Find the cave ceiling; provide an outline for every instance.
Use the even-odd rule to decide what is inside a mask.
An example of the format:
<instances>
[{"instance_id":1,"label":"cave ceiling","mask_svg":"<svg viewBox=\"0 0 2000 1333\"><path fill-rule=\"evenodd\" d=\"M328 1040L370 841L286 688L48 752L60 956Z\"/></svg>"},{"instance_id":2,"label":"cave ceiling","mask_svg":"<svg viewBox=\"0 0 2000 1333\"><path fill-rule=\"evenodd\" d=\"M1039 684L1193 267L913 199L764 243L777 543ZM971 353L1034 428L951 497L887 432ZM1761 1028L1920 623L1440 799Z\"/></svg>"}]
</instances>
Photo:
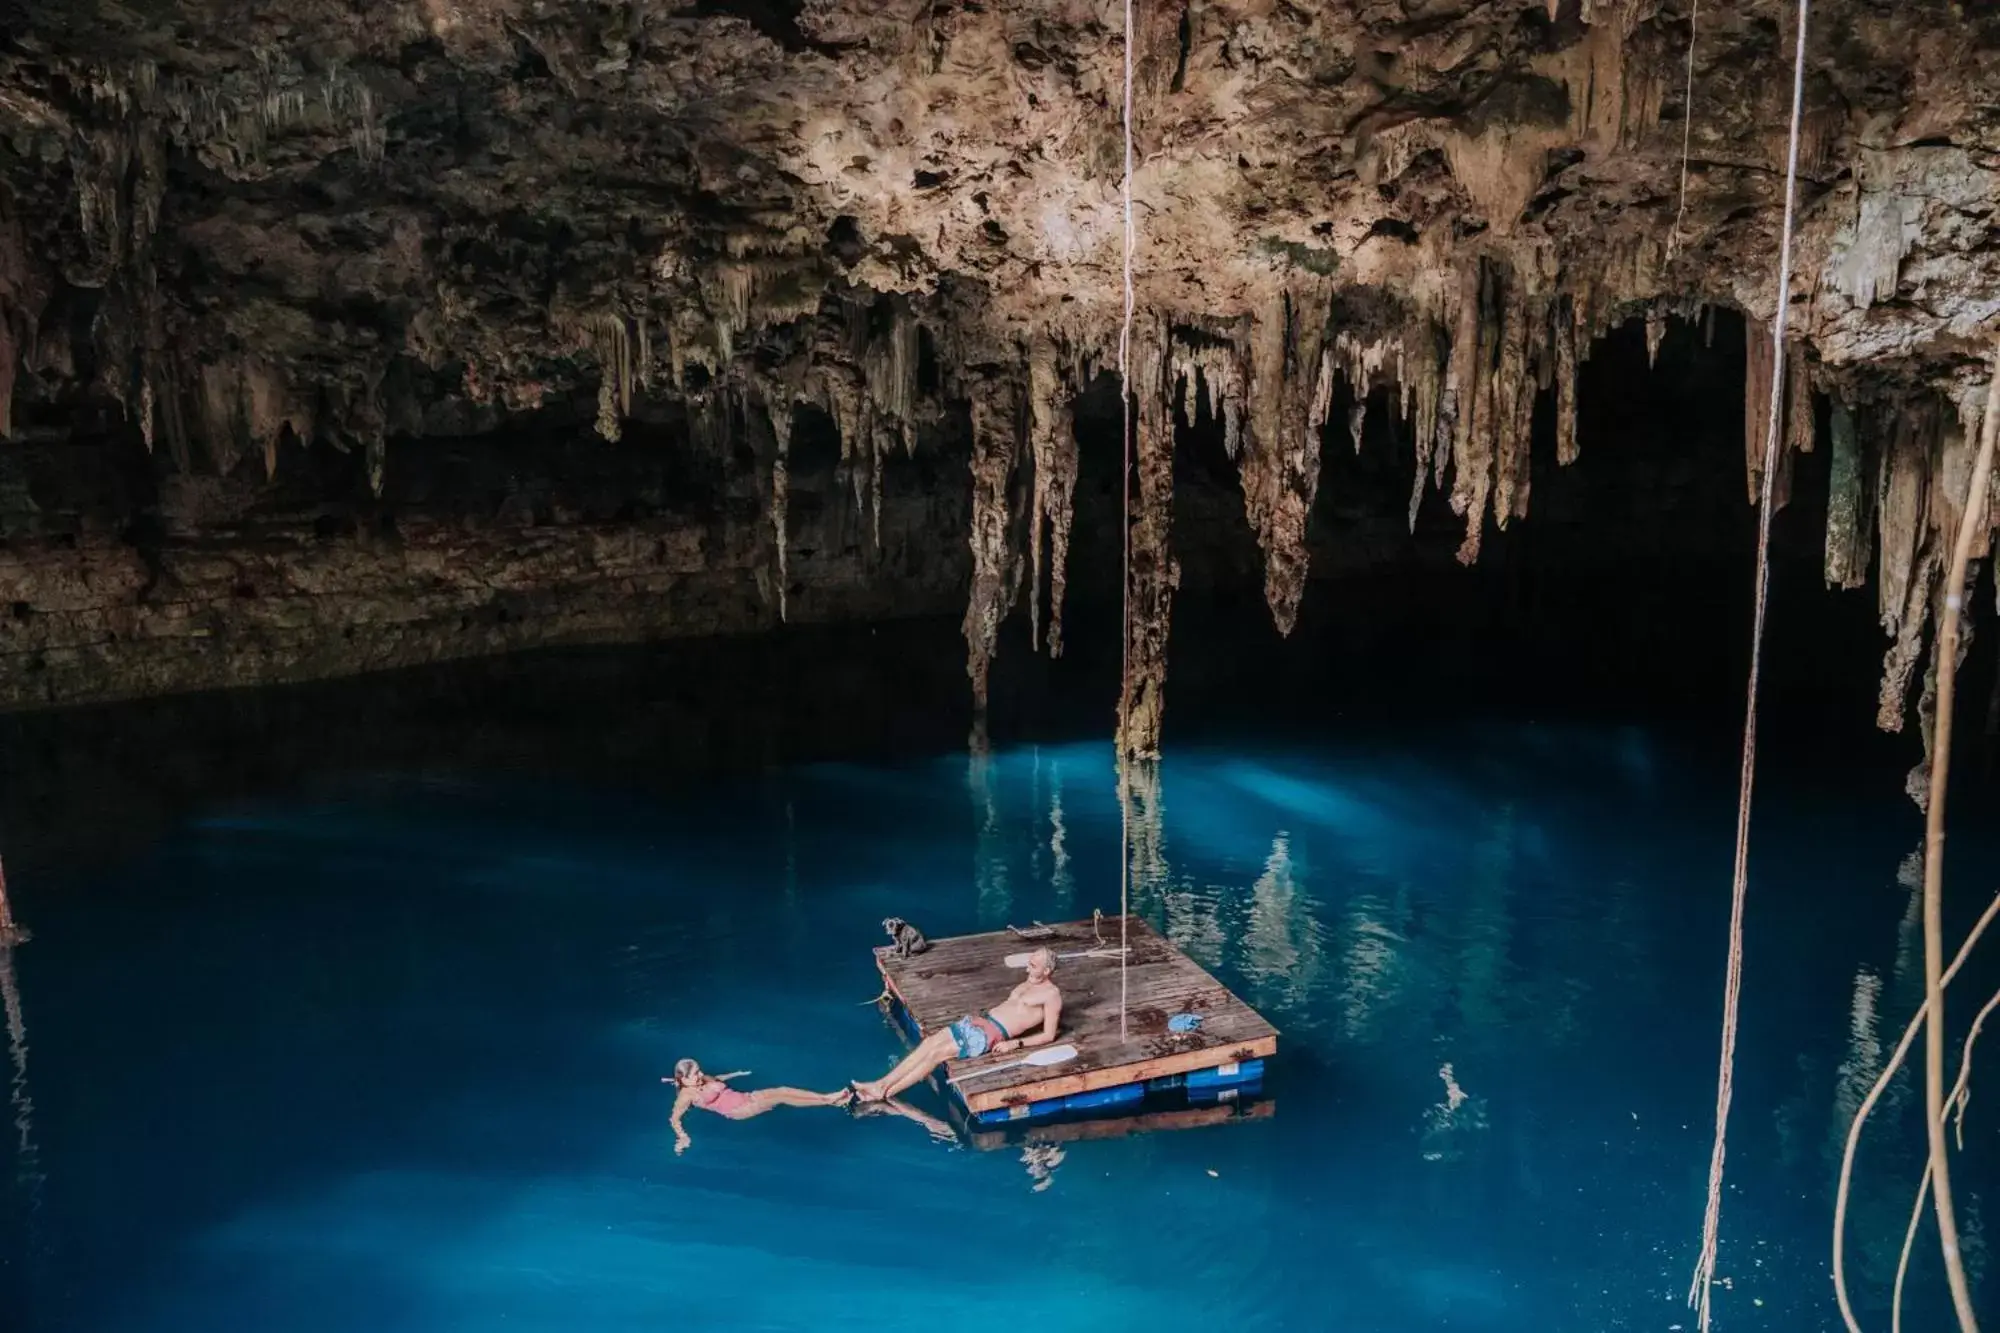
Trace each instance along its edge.
<instances>
[{"instance_id":1,"label":"cave ceiling","mask_svg":"<svg viewBox=\"0 0 2000 1333\"><path fill-rule=\"evenodd\" d=\"M1076 465L1069 404L1093 376L1116 366L1123 309L1124 7L1099 0L300 0L286 5L208 0L0 0L0 426L19 432L121 423L186 467L275 466L283 448L364 451L377 486L399 435L477 435L558 400L593 397L607 439L652 402L682 403L698 430L729 432L753 415L775 450L773 505L782 534L783 451L798 404L824 409L851 455L879 459L958 411L973 434L974 678L1030 561L1041 589L1046 520L1058 579ZM1147 447L1197 395L1227 428L1281 629L1296 614L1322 432L1337 379L1360 410L1387 397L1417 440L1411 512L1433 485L1466 520L1464 559L1476 558L1483 528L1527 513L1529 429L1537 396L1553 395L1561 459L1576 458L1574 367L1612 325L1641 318L1655 346L1671 322L1772 316L1786 153L1794 6L1649 0L1134 0L1133 361L1141 509L1172 485ZM1884 628L1896 637L1931 594L1928 548L1949 517L1921 484L1949 471L1981 401L1986 326L2000 304L2000 251L1992 242L2000 22L1981 5L1821 0L1813 14L1801 136L1788 439L1811 449L1813 396L1833 401L1855 496L1834 498L1828 579L1851 584L1880 528ZM1134 535L1137 596L1169 596L1175 575L1164 515L1152 533ZM1755 487L1770 354L1752 349L1745 471ZM1009 491L1032 470L1032 550L1012 549Z\"/></svg>"},{"instance_id":2,"label":"cave ceiling","mask_svg":"<svg viewBox=\"0 0 2000 1333\"><path fill-rule=\"evenodd\" d=\"M17 3L1 7L0 118L8 235L0 298L35 375L54 381L89 359L103 391L129 401L141 361L171 351L189 375L222 358L259 357L297 398L353 399L397 357L457 374L467 399L518 407L572 378L596 378L595 320L647 328L646 380L681 389L689 361L722 376L738 358L780 367L800 321L859 292L906 295L965 364L1013 360L1038 331L1101 355L1121 314L1122 11L1110 2L881 3L877 0L411 0L399 3ZM1142 312L1226 332L1286 298L1334 302L1336 326L1366 338L1430 317L1447 334L1475 260L1497 261L1524 292L1574 296L1587 323L1658 304L1683 314L1714 302L1768 317L1784 155L1791 6L1718 4L1696 17L1692 107L1685 94L1689 6L1629 0L1265 2L1142 0L1135 7L1136 299ZM1863 364L1968 390L1978 331L2000 302L1986 226L1993 198L1990 21L1941 5L1822 0L1808 81L1794 326L1830 370ZM79 292L91 292L99 356L67 346Z\"/></svg>"}]
</instances>

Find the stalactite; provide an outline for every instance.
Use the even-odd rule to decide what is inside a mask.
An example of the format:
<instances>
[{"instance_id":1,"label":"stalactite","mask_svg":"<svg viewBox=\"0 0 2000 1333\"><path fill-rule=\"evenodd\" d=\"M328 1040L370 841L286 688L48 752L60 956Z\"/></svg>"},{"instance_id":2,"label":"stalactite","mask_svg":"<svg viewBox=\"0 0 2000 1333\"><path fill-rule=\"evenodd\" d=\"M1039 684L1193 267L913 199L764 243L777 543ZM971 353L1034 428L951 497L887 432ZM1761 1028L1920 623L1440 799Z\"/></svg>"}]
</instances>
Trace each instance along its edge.
<instances>
[{"instance_id":1,"label":"stalactite","mask_svg":"<svg viewBox=\"0 0 2000 1333\"><path fill-rule=\"evenodd\" d=\"M1895 296L1903 262L1922 236L1926 188L1920 180L1899 179L1899 168L1907 171L1908 156L1900 152L1861 148L1852 166L1857 193L1851 222L1834 237L1825 266L1826 282L1862 309Z\"/></svg>"},{"instance_id":2,"label":"stalactite","mask_svg":"<svg viewBox=\"0 0 2000 1333\"><path fill-rule=\"evenodd\" d=\"M1530 321L1528 304L1517 283L1509 283L1501 307L1502 326L1498 332L1500 356L1492 378L1492 407L1491 428L1494 438L1494 483L1493 508L1497 526L1504 531L1512 517L1527 515L1530 483L1530 432L1536 384L1530 373Z\"/></svg>"},{"instance_id":3,"label":"stalactite","mask_svg":"<svg viewBox=\"0 0 2000 1333\"><path fill-rule=\"evenodd\" d=\"M1745 364L1744 447L1746 465L1748 501L1754 506L1761 502L1763 464L1775 368L1771 339L1760 335L1754 322L1746 329Z\"/></svg>"},{"instance_id":4,"label":"stalactite","mask_svg":"<svg viewBox=\"0 0 2000 1333\"><path fill-rule=\"evenodd\" d=\"M892 423L906 452L914 450L918 391L919 323L903 298L893 297L888 328L884 333L870 338L867 333L869 323L864 310L860 324L862 345L857 352L863 383L877 419Z\"/></svg>"},{"instance_id":5,"label":"stalactite","mask_svg":"<svg viewBox=\"0 0 2000 1333\"><path fill-rule=\"evenodd\" d=\"M78 227L84 242L85 256L83 267L69 275L71 281L81 286L102 287L125 256L125 229L123 225L124 183L129 169L131 140L122 129L100 128L76 135L70 142L71 172L77 195Z\"/></svg>"},{"instance_id":6,"label":"stalactite","mask_svg":"<svg viewBox=\"0 0 2000 1333\"><path fill-rule=\"evenodd\" d=\"M622 424L616 405L615 390L608 376L600 381L597 397L597 411L594 425L597 432L606 442L616 442L622 438Z\"/></svg>"},{"instance_id":7,"label":"stalactite","mask_svg":"<svg viewBox=\"0 0 2000 1333\"><path fill-rule=\"evenodd\" d=\"M279 445L288 423L296 436L304 439L309 432L309 418L292 404L288 384L279 372L267 366L259 365L247 371L244 380L244 406L247 441L252 447L260 446L264 457L267 480L275 477Z\"/></svg>"},{"instance_id":8,"label":"stalactite","mask_svg":"<svg viewBox=\"0 0 2000 1333\"><path fill-rule=\"evenodd\" d=\"M1364 339L1344 328L1334 336L1330 351L1334 366L1349 384L1355 399L1364 403L1379 382L1394 380L1402 391L1405 414L1410 409L1411 389L1406 364L1408 359L1403 336L1397 335ZM1323 418L1330 403L1331 381L1324 386L1329 396L1328 406L1314 405Z\"/></svg>"},{"instance_id":9,"label":"stalactite","mask_svg":"<svg viewBox=\"0 0 2000 1333\"><path fill-rule=\"evenodd\" d=\"M1233 341L1217 342L1206 339L1175 342L1169 349L1168 382L1186 381L1187 416L1194 417L1197 391L1206 394L1212 416L1223 425L1225 454L1231 461L1240 461L1248 401L1248 373L1243 352Z\"/></svg>"},{"instance_id":10,"label":"stalactite","mask_svg":"<svg viewBox=\"0 0 2000 1333\"><path fill-rule=\"evenodd\" d=\"M833 420L839 440L841 462L851 475L856 513L864 513L865 479L855 465L856 460L872 457L874 429L870 397L860 373L845 363L822 361L815 364L805 378L811 396Z\"/></svg>"},{"instance_id":11,"label":"stalactite","mask_svg":"<svg viewBox=\"0 0 2000 1333\"><path fill-rule=\"evenodd\" d=\"M1664 88L1647 61L1627 61L1627 40L1633 24L1633 7L1584 0L1581 17L1586 28L1581 40L1538 61L1538 67L1567 85L1571 110L1569 133L1578 142L1602 153L1633 145L1659 122Z\"/></svg>"},{"instance_id":12,"label":"stalactite","mask_svg":"<svg viewBox=\"0 0 2000 1333\"><path fill-rule=\"evenodd\" d=\"M615 311L601 310L574 317L558 317L552 321L559 335L578 349L590 352L599 363L599 381L595 427L600 436L611 443L622 437L622 420L631 414L635 376L631 334L625 316Z\"/></svg>"},{"instance_id":13,"label":"stalactite","mask_svg":"<svg viewBox=\"0 0 2000 1333\"><path fill-rule=\"evenodd\" d=\"M1812 378L1806 344L1792 340L1787 347L1787 392L1785 427L1785 446L1788 452L1807 454L1814 452L1816 443L1816 421L1814 413Z\"/></svg>"},{"instance_id":14,"label":"stalactite","mask_svg":"<svg viewBox=\"0 0 2000 1333\"><path fill-rule=\"evenodd\" d=\"M1772 486L1773 513L1781 512L1790 502L1794 469L1794 453L1812 453L1815 442L1812 384L1805 345L1797 341L1787 345L1781 444L1777 457L1778 471ZM1767 417L1758 427L1760 442L1768 428ZM1770 401L1765 397L1763 410L1768 413Z\"/></svg>"},{"instance_id":15,"label":"stalactite","mask_svg":"<svg viewBox=\"0 0 2000 1333\"><path fill-rule=\"evenodd\" d=\"M1364 340L1346 329L1336 334L1327 354L1334 369L1348 381L1353 399L1347 417L1351 442L1357 455L1361 451L1368 401L1380 378L1392 378L1399 388L1403 415L1410 415L1413 393L1403 338L1399 335ZM1323 421L1330 412L1334 379L1327 375L1317 387L1310 415Z\"/></svg>"},{"instance_id":16,"label":"stalactite","mask_svg":"<svg viewBox=\"0 0 2000 1333\"><path fill-rule=\"evenodd\" d=\"M1493 481L1493 444L1491 424L1491 369L1498 356L1497 338L1501 331L1496 309L1495 278L1487 263L1476 262L1464 278L1447 376L1447 392L1453 402L1452 463L1454 469L1451 508L1466 521L1466 533L1456 557L1468 566L1477 560Z\"/></svg>"},{"instance_id":17,"label":"stalactite","mask_svg":"<svg viewBox=\"0 0 2000 1333\"><path fill-rule=\"evenodd\" d=\"M1500 121L1488 123L1476 136L1452 131L1438 136L1451 174L1463 189L1473 207L1498 236L1511 233L1548 175L1548 151L1566 143L1570 135L1561 127Z\"/></svg>"},{"instance_id":18,"label":"stalactite","mask_svg":"<svg viewBox=\"0 0 2000 1333\"><path fill-rule=\"evenodd\" d=\"M969 385L973 442L971 520L969 537L974 571L963 626L976 717L983 718L988 700L990 669L1000 629L1015 591L1014 559L1008 541L1010 522L1009 500L1022 432L1022 415L1016 376L997 371L975 375Z\"/></svg>"},{"instance_id":19,"label":"stalactite","mask_svg":"<svg viewBox=\"0 0 2000 1333\"><path fill-rule=\"evenodd\" d=\"M1308 569L1307 528L1318 485L1321 461L1321 429L1331 402L1333 360L1325 339L1326 293L1316 289L1299 296L1286 292L1258 318L1250 340L1248 434L1239 460L1246 511L1265 557L1265 595L1280 633L1288 635L1294 627Z\"/></svg>"},{"instance_id":20,"label":"stalactite","mask_svg":"<svg viewBox=\"0 0 2000 1333\"><path fill-rule=\"evenodd\" d=\"M1668 316L1665 310L1654 304L1647 307L1644 318L1644 329L1649 369L1656 368L1659 350L1665 335Z\"/></svg>"},{"instance_id":21,"label":"stalactite","mask_svg":"<svg viewBox=\"0 0 2000 1333\"><path fill-rule=\"evenodd\" d=\"M1557 460L1560 467L1575 463L1580 453L1577 429L1577 344L1580 334L1577 309L1573 303L1566 309L1558 302L1553 329L1555 359L1554 382L1556 409Z\"/></svg>"},{"instance_id":22,"label":"stalactite","mask_svg":"<svg viewBox=\"0 0 2000 1333\"><path fill-rule=\"evenodd\" d=\"M879 553L882 544L881 529L884 476L891 451L888 433L878 426L874 433L874 448L868 471L870 532L872 547Z\"/></svg>"},{"instance_id":23,"label":"stalactite","mask_svg":"<svg viewBox=\"0 0 2000 1333\"><path fill-rule=\"evenodd\" d=\"M166 350L156 357L149 350L142 363L142 432L147 439L150 451L162 437L176 468L185 474L192 469L186 421L181 398L178 357L172 350Z\"/></svg>"},{"instance_id":24,"label":"stalactite","mask_svg":"<svg viewBox=\"0 0 2000 1333\"><path fill-rule=\"evenodd\" d=\"M787 399L775 402L767 398L766 406L774 447L771 477L770 516L777 568L777 590L780 621L788 624L788 596L789 584L788 551L789 449L793 421L792 403Z\"/></svg>"},{"instance_id":25,"label":"stalactite","mask_svg":"<svg viewBox=\"0 0 2000 1333\"><path fill-rule=\"evenodd\" d=\"M310 438L312 417L294 397L282 372L261 361L243 359L212 363L198 368L201 438L219 474L228 475L247 454L262 454L267 477L275 476L278 446L288 425L299 439ZM150 418L155 406L150 378L140 390L141 435L151 432Z\"/></svg>"},{"instance_id":26,"label":"stalactite","mask_svg":"<svg viewBox=\"0 0 2000 1333\"><path fill-rule=\"evenodd\" d=\"M1132 396L1138 481L1129 534L1130 557L1125 662L1118 717L1119 752L1128 759L1157 757L1163 721L1168 645L1174 593L1179 583L1179 569L1171 548L1173 442L1166 328L1158 318L1144 317L1135 322L1131 345L1131 384L1125 388Z\"/></svg>"},{"instance_id":27,"label":"stalactite","mask_svg":"<svg viewBox=\"0 0 2000 1333\"><path fill-rule=\"evenodd\" d=\"M1442 486L1444 464L1437 457L1444 449L1450 422L1442 412L1443 374L1435 335L1428 321L1420 319L1413 333L1406 335L1406 350L1402 379L1405 396L1413 409L1415 466L1408 512L1409 527L1413 533L1427 478Z\"/></svg>"},{"instance_id":28,"label":"stalactite","mask_svg":"<svg viewBox=\"0 0 2000 1333\"><path fill-rule=\"evenodd\" d=\"M845 354L854 369L842 372L842 458L858 517L867 518L872 546L879 551L883 473L888 457L899 440L907 453L913 448L917 353L917 324L901 296L845 301L843 308L846 336ZM886 301L889 316L886 332L878 332L878 313Z\"/></svg>"},{"instance_id":29,"label":"stalactite","mask_svg":"<svg viewBox=\"0 0 2000 1333\"><path fill-rule=\"evenodd\" d=\"M1920 811L1928 812L1930 776L1937 718L1938 662L1934 643L1919 700L1918 711L1919 729L1923 750L1922 760L1905 775L1905 792ZM1975 621L1969 602L1961 607L1955 667L1962 670L1973 636ZM1928 611L1934 629L1943 613L1944 583L1939 580ZM1968 564L1967 583L1968 588L1978 583L1979 561L1975 559ZM1955 538L1956 528L1947 529Z\"/></svg>"},{"instance_id":30,"label":"stalactite","mask_svg":"<svg viewBox=\"0 0 2000 1333\"><path fill-rule=\"evenodd\" d=\"M1964 516L1961 499L1969 493L1971 474L1984 404L1977 401L1970 403L1961 402L1956 426L1947 423L1940 432L1938 452L1932 467L1933 482L1929 495L1929 521L1945 552L1951 549ZM1975 524L1970 556L1976 561L1990 552L1994 513L1991 491L1984 523ZM1977 582L1969 579L1968 588Z\"/></svg>"},{"instance_id":31,"label":"stalactite","mask_svg":"<svg viewBox=\"0 0 2000 1333\"><path fill-rule=\"evenodd\" d=\"M687 359L684 340L675 322L671 319L666 326L668 343L670 382L672 388L678 390L685 389L685 375Z\"/></svg>"},{"instance_id":32,"label":"stalactite","mask_svg":"<svg viewBox=\"0 0 2000 1333\"><path fill-rule=\"evenodd\" d=\"M735 335L749 328L753 302L757 288L757 271L752 265L732 260L719 260L703 271L701 294L710 318L714 336L714 346L722 364L728 364L735 356Z\"/></svg>"},{"instance_id":33,"label":"stalactite","mask_svg":"<svg viewBox=\"0 0 2000 1333\"><path fill-rule=\"evenodd\" d=\"M1043 577L1043 527L1047 526L1049 604L1047 640L1050 657L1062 656L1062 619L1066 588L1066 569L1078 470L1078 454L1071 413L1072 391L1060 372L1056 341L1045 332L1034 339L1029 350L1029 437L1035 478L1030 523L1031 574L1030 589L1031 643L1039 652L1041 616L1039 600Z\"/></svg>"},{"instance_id":34,"label":"stalactite","mask_svg":"<svg viewBox=\"0 0 2000 1333\"><path fill-rule=\"evenodd\" d=\"M727 407L718 391L710 389L689 396L686 401L687 423L691 448L697 456L720 461L726 464L732 439Z\"/></svg>"},{"instance_id":35,"label":"stalactite","mask_svg":"<svg viewBox=\"0 0 2000 1333\"><path fill-rule=\"evenodd\" d=\"M1828 513L1825 538L1825 578L1830 586L1851 590L1865 585L1872 546L1872 487L1864 484L1861 451L1852 412L1836 401L1831 408L1831 450Z\"/></svg>"},{"instance_id":36,"label":"stalactite","mask_svg":"<svg viewBox=\"0 0 2000 1333\"><path fill-rule=\"evenodd\" d=\"M1932 593L1941 568L1942 550L1931 526L1927 522L1929 469L1938 427L1935 402L1921 401L1905 405L1897 417L1879 472L1877 499L1879 609L1883 627L1893 640L1886 654L1878 702L1878 726L1885 731L1900 732L1903 724L1909 680L1921 656Z\"/></svg>"}]
</instances>

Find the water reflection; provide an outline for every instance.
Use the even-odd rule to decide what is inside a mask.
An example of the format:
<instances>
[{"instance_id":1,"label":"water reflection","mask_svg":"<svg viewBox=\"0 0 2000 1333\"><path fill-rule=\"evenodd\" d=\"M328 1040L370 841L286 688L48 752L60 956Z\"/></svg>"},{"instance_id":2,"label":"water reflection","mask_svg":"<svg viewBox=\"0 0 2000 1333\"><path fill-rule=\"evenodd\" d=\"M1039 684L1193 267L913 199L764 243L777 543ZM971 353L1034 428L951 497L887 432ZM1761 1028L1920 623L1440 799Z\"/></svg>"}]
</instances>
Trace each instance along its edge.
<instances>
[{"instance_id":1,"label":"water reflection","mask_svg":"<svg viewBox=\"0 0 2000 1333\"><path fill-rule=\"evenodd\" d=\"M15 1131L16 1185L29 1219L31 1235L37 1231L45 1180L33 1128L34 1105L28 1082L28 1044L23 1006L15 964L15 949L31 940L31 934L14 920L7 890L4 869L0 867L0 1004L4 1004L10 1060L10 1101Z\"/></svg>"},{"instance_id":2,"label":"water reflection","mask_svg":"<svg viewBox=\"0 0 2000 1333\"><path fill-rule=\"evenodd\" d=\"M977 916L982 929L996 929L1006 924L1013 913L1009 874L1009 846L1003 827L995 788L994 759L983 747L975 747L967 757L966 780L977 828L974 852L974 880L977 898Z\"/></svg>"},{"instance_id":3,"label":"water reflection","mask_svg":"<svg viewBox=\"0 0 2000 1333\"><path fill-rule=\"evenodd\" d=\"M1071 870L1068 837L1063 808L1063 766L1057 763L1051 766L1049 781L1049 822L1048 845L1051 857L1050 883L1056 914L1066 918L1074 908L1075 886ZM1037 762L1039 770L1040 752L1037 748Z\"/></svg>"},{"instance_id":4,"label":"water reflection","mask_svg":"<svg viewBox=\"0 0 2000 1333\"><path fill-rule=\"evenodd\" d=\"M1035 1193L1046 1192L1054 1182L1055 1171L1066 1160L1066 1150L1060 1144L1047 1142L1030 1142L1023 1145L1020 1160L1032 1182L1031 1189Z\"/></svg>"},{"instance_id":5,"label":"water reflection","mask_svg":"<svg viewBox=\"0 0 2000 1333\"><path fill-rule=\"evenodd\" d=\"M1410 919L1407 896L1399 891L1393 899L1372 893L1356 893L1349 901L1337 930L1341 960L1336 987L1335 1007L1341 1020L1341 1035L1351 1041L1369 1041L1378 1037L1378 1027L1403 990L1406 971L1405 936L1400 924Z\"/></svg>"},{"instance_id":6,"label":"water reflection","mask_svg":"<svg viewBox=\"0 0 2000 1333\"><path fill-rule=\"evenodd\" d=\"M1835 1133L1829 1142L1830 1159L1838 1162L1846 1130L1881 1071L1884 1054L1878 1028L1877 1009L1882 990L1882 979L1864 966L1856 971L1849 1009L1849 1031L1846 1057L1838 1068L1830 1124Z\"/></svg>"},{"instance_id":7,"label":"water reflection","mask_svg":"<svg viewBox=\"0 0 2000 1333\"><path fill-rule=\"evenodd\" d=\"M1507 961L1514 934L1513 890L1516 844L1516 816L1511 804L1494 809L1487 825L1473 845L1462 904L1453 923L1455 948L1450 981L1460 1031L1489 1037L1504 1024L1510 974ZM1547 1024L1546 1010L1538 1016L1538 1026Z\"/></svg>"},{"instance_id":8,"label":"water reflection","mask_svg":"<svg viewBox=\"0 0 2000 1333\"><path fill-rule=\"evenodd\" d=\"M1294 862L1289 834L1281 831L1274 836L1262 873L1251 887L1247 922L1242 939L1240 968L1252 981L1252 1004L1291 1023L1301 1016L1307 998L1317 993L1325 978L1326 952L1315 903L1307 896Z\"/></svg>"},{"instance_id":9,"label":"water reflection","mask_svg":"<svg viewBox=\"0 0 2000 1333\"><path fill-rule=\"evenodd\" d=\"M1452 1064L1448 1062L1439 1067L1438 1075L1444 1086L1444 1098L1427 1109L1424 1115L1421 1139L1421 1157L1428 1162L1456 1161L1464 1156L1469 1136L1485 1130L1488 1124L1486 1099L1467 1093L1457 1082Z\"/></svg>"},{"instance_id":10,"label":"water reflection","mask_svg":"<svg viewBox=\"0 0 2000 1333\"><path fill-rule=\"evenodd\" d=\"M1172 874L1166 856L1165 814L1160 765L1157 761L1126 761L1120 771L1125 809L1130 865L1131 911L1142 912L1162 910ZM1174 915L1168 911L1168 938L1186 947L1175 931Z\"/></svg>"}]
</instances>

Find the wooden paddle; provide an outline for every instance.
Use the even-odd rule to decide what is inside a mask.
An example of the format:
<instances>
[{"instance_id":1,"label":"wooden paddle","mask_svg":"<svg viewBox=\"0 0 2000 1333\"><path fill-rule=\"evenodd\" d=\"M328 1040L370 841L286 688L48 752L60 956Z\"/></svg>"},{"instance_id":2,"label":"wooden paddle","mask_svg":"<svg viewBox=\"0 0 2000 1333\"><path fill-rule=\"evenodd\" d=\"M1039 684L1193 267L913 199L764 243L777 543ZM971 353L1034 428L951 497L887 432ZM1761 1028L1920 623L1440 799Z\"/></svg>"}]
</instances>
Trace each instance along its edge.
<instances>
[{"instance_id":1,"label":"wooden paddle","mask_svg":"<svg viewBox=\"0 0 2000 1333\"><path fill-rule=\"evenodd\" d=\"M966 1080L1017 1067L1044 1067L1067 1062L1077 1057L1079 1053L1073 1045L1065 1044L1037 1050L1022 1058L1003 1062L968 1072L948 1080L951 1084L956 1085Z\"/></svg>"}]
</instances>

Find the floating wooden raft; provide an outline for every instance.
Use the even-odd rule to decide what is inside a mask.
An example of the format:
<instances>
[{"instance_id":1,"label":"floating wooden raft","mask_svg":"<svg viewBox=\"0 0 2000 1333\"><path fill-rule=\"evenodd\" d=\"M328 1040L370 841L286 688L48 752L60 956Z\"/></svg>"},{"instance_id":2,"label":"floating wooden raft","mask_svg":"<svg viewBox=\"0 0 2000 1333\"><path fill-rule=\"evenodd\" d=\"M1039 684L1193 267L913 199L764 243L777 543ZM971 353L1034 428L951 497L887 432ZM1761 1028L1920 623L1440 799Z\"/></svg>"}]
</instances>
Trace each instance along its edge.
<instances>
[{"instance_id":1,"label":"floating wooden raft","mask_svg":"<svg viewBox=\"0 0 2000 1333\"><path fill-rule=\"evenodd\" d=\"M914 1042L966 1015L995 1007L1025 975L1004 960L1045 946L1058 955L1056 978L1064 999L1058 1042L1076 1046L1077 1058L1050 1067L1019 1066L971 1079L976 1070L1018 1059L1025 1051L946 1062L938 1079L967 1078L963 1086L945 1084L976 1128L1132 1107L1154 1095L1174 1095L1193 1106L1228 1101L1260 1091L1265 1061L1275 1053L1278 1033L1267 1021L1139 917L1126 919L1126 1035L1120 1035L1120 957L1062 958L1062 954L1119 946L1119 920L1104 918L1101 941L1091 921L1063 923L1049 938L1029 943L1006 931L934 940L929 951L903 960L889 947L875 949L891 1015ZM1188 1033L1170 1030L1169 1021L1181 1014L1198 1014L1201 1024Z\"/></svg>"},{"instance_id":2,"label":"floating wooden raft","mask_svg":"<svg viewBox=\"0 0 2000 1333\"><path fill-rule=\"evenodd\" d=\"M973 1148L981 1151L1016 1147L1027 1141L1055 1143L1114 1139L1138 1135L1246 1122L1270 1118L1275 1112L1274 1100L1226 1100L1178 1109L1050 1123L1030 1120L994 1127L964 1127L965 1138ZM971 1119L954 1100L955 1115Z\"/></svg>"}]
</instances>

